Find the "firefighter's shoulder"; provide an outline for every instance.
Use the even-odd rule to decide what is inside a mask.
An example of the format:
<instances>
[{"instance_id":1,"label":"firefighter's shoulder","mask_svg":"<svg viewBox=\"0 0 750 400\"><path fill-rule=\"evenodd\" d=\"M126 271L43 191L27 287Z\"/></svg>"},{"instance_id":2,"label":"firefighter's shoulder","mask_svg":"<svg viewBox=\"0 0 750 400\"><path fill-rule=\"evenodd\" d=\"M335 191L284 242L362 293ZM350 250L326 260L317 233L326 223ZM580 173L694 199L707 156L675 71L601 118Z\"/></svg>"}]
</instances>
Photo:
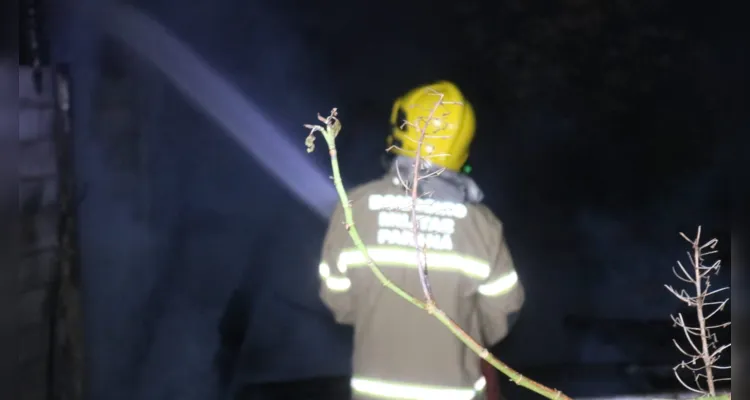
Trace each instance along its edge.
<instances>
[{"instance_id":1,"label":"firefighter's shoulder","mask_svg":"<svg viewBox=\"0 0 750 400\"><path fill-rule=\"evenodd\" d=\"M502 230L502 222L497 216L489 207L482 203L472 203L466 205L467 209L467 218L473 225L487 229L494 230Z\"/></svg>"},{"instance_id":2,"label":"firefighter's shoulder","mask_svg":"<svg viewBox=\"0 0 750 400\"><path fill-rule=\"evenodd\" d=\"M401 194L405 191L397 189L388 179L376 179L365 183L357 185L347 190L347 196L350 203L354 209L360 208L364 206L366 208L371 196L377 195ZM342 209L342 205L339 203L337 207L338 209Z\"/></svg>"}]
</instances>

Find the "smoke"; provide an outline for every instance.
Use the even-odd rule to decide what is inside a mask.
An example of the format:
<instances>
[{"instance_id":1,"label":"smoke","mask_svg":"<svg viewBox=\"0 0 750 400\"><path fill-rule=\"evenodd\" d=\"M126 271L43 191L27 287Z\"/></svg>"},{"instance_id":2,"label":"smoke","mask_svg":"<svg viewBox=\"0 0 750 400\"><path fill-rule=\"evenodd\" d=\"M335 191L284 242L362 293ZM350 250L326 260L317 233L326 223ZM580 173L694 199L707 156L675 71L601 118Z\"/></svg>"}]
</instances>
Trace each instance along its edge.
<instances>
[{"instance_id":1,"label":"smoke","mask_svg":"<svg viewBox=\"0 0 750 400\"><path fill-rule=\"evenodd\" d=\"M247 279L264 279L261 296L274 296L259 303L271 305L252 318L282 317L290 335L282 344L280 335L260 328L254 330L280 365L295 365L296 371L266 368L268 373L289 375L269 379L290 379L327 374L347 374L349 363L345 335L327 319L323 306L314 303L318 241L323 225L337 198L328 175L303 149L305 132L301 125L331 105L311 104L300 73L310 66L294 34L283 32L283 22L261 8L250 13L198 3L176 9L167 2L150 3L151 18L132 7L109 8L107 4L80 4L72 31L58 43L58 60L75 59L74 77L79 181L87 188L80 218L86 324L92 399L162 398L203 399L218 391L213 362L219 343L217 323L231 292L242 285L243 271L252 270ZM108 91L96 107L106 111L108 99L124 97L99 63L102 42L97 28L102 28L140 60L122 59L120 65L126 80L153 109L138 117L137 132L118 126L91 124L104 117L92 114L90 93ZM112 169L101 140L109 131L133 136L117 138L139 150L141 159L127 175L140 180L136 194L120 197L123 175ZM248 30L225 36L224 22L250 15L250 22L236 20L231 26ZM248 92L263 104L263 110L249 99ZM296 196L298 204L288 202L289 192ZM138 202L147 204L145 217ZM243 163L236 156L242 152L247 158ZM182 105L181 94L193 108ZM326 162L325 151L315 155ZM268 244L259 247L258 235ZM287 247L302 242L293 252ZM290 355L303 360L289 361ZM326 95L315 99L326 102Z\"/></svg>"}]
</instances>

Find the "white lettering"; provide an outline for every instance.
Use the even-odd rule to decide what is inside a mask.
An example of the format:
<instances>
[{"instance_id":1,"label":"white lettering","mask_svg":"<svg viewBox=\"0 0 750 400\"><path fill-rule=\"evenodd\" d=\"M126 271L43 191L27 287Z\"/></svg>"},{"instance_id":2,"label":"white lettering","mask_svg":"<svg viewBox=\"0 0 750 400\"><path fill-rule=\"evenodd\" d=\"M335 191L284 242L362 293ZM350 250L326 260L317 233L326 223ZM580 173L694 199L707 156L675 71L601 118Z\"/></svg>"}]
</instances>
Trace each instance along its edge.
<instances>
[{"instance_id":1,"label":"white lettering","mask_svg":"<svg viewBox=\"0 0 750 400\"><path fill-rule=\"evenodd\" d=\"M466 217L468 211L465 205L461 203L445 202L427 198L416 200L416 209L419 214L447 217L461 219ZM404 195L386 195L374 194L369 196L368 201L369 209L373 211L395 211L408 212L412 206L412 197Z\"/></svg>"},{"instance_id":2,"label":"white lettering","mask_svg":"<svg viewBox=\"0 0 750 400\"><path fill-rule=\"evenodd\" d=\"M416 204L417 234L417 245L435 250L453 250L452 235L455 231L455 219L465 218L468 212L466 206L460 203L442 202L429 199L419 199ZM414 247L413 221L411 214L412 198L405 195L386 195L374 194L369 197L368 202L369 210L378 211L378 225L377 240L379 245L390 245Z\"/></svg>"},{"instance_id":3,"label":"white lettering","mask_svg":"<svg viewBox=\"0 0 750 400\"><path fill-rule=\"evenodd\" d=\"M417 214L417 220L418 230L425 232L436 232L446 234L453 234L455 229L455 220L450 218L443 218L434 216ZM414 224L409 214L401 212L397 212L381 211L378 215L378 223L380 227L389 228L412 229Z\"/></svg>"},{"instance_id":4,"label":"white lettering","mask_svg":"<svg viewBox=\"0 0 750 400\"><path fill-rule=\"evenodd\" d=\"M410 247L415 247L413 231L405 229L384 229L378 229L377 238L379 245L390 245ZM431 233L419 232L417 235L417 244L421 247L434 250L453 250L453 244L451 235L447 234Z\"/></svg>"}]
</instances>

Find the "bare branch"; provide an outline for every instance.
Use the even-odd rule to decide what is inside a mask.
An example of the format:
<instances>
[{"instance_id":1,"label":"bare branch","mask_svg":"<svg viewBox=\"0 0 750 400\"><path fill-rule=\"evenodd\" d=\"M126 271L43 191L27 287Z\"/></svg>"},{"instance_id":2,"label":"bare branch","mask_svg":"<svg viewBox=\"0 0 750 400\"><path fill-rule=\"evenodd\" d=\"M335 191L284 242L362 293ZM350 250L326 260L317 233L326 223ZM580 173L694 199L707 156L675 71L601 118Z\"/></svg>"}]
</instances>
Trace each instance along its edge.
<instances>
[{"instance_id":1,"label":"bare branch","mask_svg":"<svg viewBox=\"0 0 750 400\"><path fill-rule=\"evenodd\" d=\"M420 164L422 161L422 151L424 144L425 136L427 133L427 128L432 120L437 110L442 104L444 94L438 94L439 99L435 103L420 131L420 137L417 144L416 155L414 165L413 178L411 190L412 204L412 209L411 211L413 223L412 232L415 244L418 244L419 228L417 220L417 201L419 196L418 185L420 178ZM424 248L417 245L417 257L420 280L427 304L435 304L429 279Z\"/></svg>"},{"instance_id":2,"label":"bare branch","mask_svg":"<svg viewBox=\"0 0 750 400\"><path fill-rule=\"evenodd\" d=\"M678 368L679 368L679 365L674 368L674 374L675 376L682 386L691 391L696 393L703 394L705 393L700 389L696 389L685 383L680 376Z\"/></svg>"},{"instance_id":3,"label":"bare branch","mask_svg":"<svg viewBox=\"0 0 750 400\"><path fill-rule=\"evenodd\" d=\"M731 344L727 344L722 346L712 353L711 356L712 360L714 358L718 359L718 357L722 351L731 347Z\"/></svg>"},{"instance_id":4,"label":"bare branch","mask_svg":"<svg viewBox=\"0 0 750 400\"><path fill-rule=\"evenodd\" d=\"M716 382L724 379L714 379L714 369L727 369L732 368L715 365L722 352L731 346L729 344L718 347L716 335L711 333L711 329L729 326L729 322L711 326L707 325L708 320L724 309L729 299L713 302L705 301L708 297L729 289L729 286L711 291L710 275L718 273L721 264L719 259L708 267L703 262L706 255L716 253L717 239L712 239L701 245L701 227L699 227L695 239L690 239L683 233L679 234L692 245L692 253L687 253L694 272L691 276L681 262L676 263L681 271L673 270L675 276L682 281L691 284L695 291L695 295L690 295L684 290L678 291L669 285L665 285L666 289L681 301L691 307L695 307L698 321L698 327L691 327L686 324L682 315L672 316L674 324L681 328L688 342L694 353L688 352L675 340L673 341L679 352L690 359L674 367L675 375L683 386L692 391L705 395L716 396ZM677 371L682 368L692 371L697 388L687 385ZM707 313L706 306L717 306L714 310ZM700 345L694 342L693 337L700 338ZM707 383L707 390L702 388L701 381ZM699 361L703 363L699 366L695 366Z\"/></svg>"},{"instance_id":5,"label":"bare branch","mask_svg":"<svg viewBox=\"0 0 750 400\"><path fill-rule=\"evenodd\" d=\"M720 292L731 289L728 287L724 287L711 292L705 293L704 297L707 297L719 292ZM728 299L720 303L724 304L728 301ZM707 304L712 304L710 303L704 303L704 305Z\"/></svg>"},{"instance_id":6,"label":"bare branch","mask_svg":"<svg viewBox=\"0 0 750 400\"><path fill-rule=\"evenodd\" d=\"M401 176L400 166L397 165L396 168L397 177L398 177L400 183L404 188L404 189L408 191L409 189L409 185L402 175Z\"/></svg>"},{"instance_id":7,"label":"bare branch","mask_svg":"<svg viewBox=\"0 0 750 400\"><path fill-rule=\"evenodd\" d=\"M664 285L672 294L682 301L691 305L694 304L694 299L688 295L687 294L684 289L679 293L673 288L672 287L668 285Z\"/></svg>"},{"instance_id":8,"label":"bare branch","mask_svg":"<svg viewBox=\"0 0 750 400\"><path fill-rule=\"evenodd\" d=\"M440 175L445 169L440 169L436 170L427 174L421 176L420 175L419 180L429 179L428 178Z\"/></svg>"},{"instance_id":9,"label":"bare branch","mask_svg":"<svg viewBox=\"0 0 750 400\"><path fill-rule=\"evenodd\" d=\"M676 271L674 267L672 267L673 274L679 279L684 282L689 283L693 283L693 281L691 277L684 278Z\"/></svg>"},{"instance_id":10,"label":"bare branch","mask_svg":"<svg viewBox=\"0 0 750 400\"><path fill-rule=\"evenodd\" d=\"M697 345L694 343L692 338L690 335L690 330L685 327L687 326L683 325L682 328L688 342L696 353L697 354L701 354L701 350L699 350Z\"/></svg>"},{"instance_id":11,"label":"bare branch","mask_svg":"<svg viewBox=\"0 0 750 400\"><path fill-rule=\"evenodd\" d=\"M684 266L683 267L682 263L678 261L677 264L680 267L681 271L689 282L692 283L694 283L694 278L690 275L692 274L688 273Z\"/></svg>"},{"instance_id":12,"label":"bare branch","mask_svg":"<svg viewBox=\"0 0 750 400\"><path fill-rule=\"evenodd\" d=\"M683 354L688 357L695 358L693 357L697 357L694 355L689 353L683 349L675 339L673 339L673 342L678 350Z\"/></svg>"},{"instance_id":13,"label":"bare branch","mask_svg":"<svg viewBox=\"0 0 750 400\"><path fill-rule=\"evenodd\" d=\"M704 319L707 320L714 316L717 313L724 310L724 307L729 300L730 299L727 299L723 301L719 307L718 307L712 312L707 316L706 315Z\"/></svg>"}]
</instances>

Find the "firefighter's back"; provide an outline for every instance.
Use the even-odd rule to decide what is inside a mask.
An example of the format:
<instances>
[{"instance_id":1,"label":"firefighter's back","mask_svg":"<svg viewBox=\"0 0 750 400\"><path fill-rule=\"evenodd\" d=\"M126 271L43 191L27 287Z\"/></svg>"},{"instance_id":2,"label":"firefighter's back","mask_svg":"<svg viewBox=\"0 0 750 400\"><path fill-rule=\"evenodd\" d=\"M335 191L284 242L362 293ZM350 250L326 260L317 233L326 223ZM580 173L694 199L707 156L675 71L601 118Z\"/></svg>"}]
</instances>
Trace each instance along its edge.
<instances>
[{"instance_id":1,"label":"firefighter's back","mask_svg":"<svg viewBox=\"0 0 750 400\"><path fill-rule=\"evenodd\" d=\"M473 108L456 85L447 81L440 81L408 92L395 101L390 118L391 132L386 141L393 158L389 171L383 178L356 188L349 193L356 227L371 257L388 279L417 299L424 299L418 270L419 248L426 249L426 263L433 294L438 306L470 335L492 345L506 336L511 322L523 304L524 294L503 238L501 222L481 203L482 194L475 182L463 172L475 131L475 118ZM482 385L479 359L434 318L406 301L382 284L367 266L368 261L349 237L351 227L345 225L343 207L339 206L333 214L325 240L320 268L322 298L339 323L353 325L355 329L353 390L357 398L446 399L467 400L477 396L475 388ZM419 189L432 194L413 202L401 182L411 182L416 156L424 161ZM412 209L419 228L414 228Z\"/></svg>"},{"instance_id":2,"label":"firefighter's back","mask_svg":"<svg viewBox=\"0 0 750 400\"><path fill-rule=\"evenodd\" d=\"M435 318L407 302L381 283L367 266L361 252L352 245L341 252L340 261L347 265L348 275L352 282L357 310L355 323L354 386L360 392L398 393L403 394L417 390L427 393L432 390L470 390L481 379L478 358ZM424 246L432 292L439 307L450 317L475 338L479 337L479 323L472 289L476 287L476 279L487 274L484 232L487 228L481 206L422 199L417 203L418 245ZM411 212L412 200L397 176L388 175L384 178L356 188L350 195L356 226L371 256L388 279L417 299L424 299L418 268L419 253L414 245L414 231ZM442 398L442 393L425 398Z\"/></svg>"}]
</instances>

